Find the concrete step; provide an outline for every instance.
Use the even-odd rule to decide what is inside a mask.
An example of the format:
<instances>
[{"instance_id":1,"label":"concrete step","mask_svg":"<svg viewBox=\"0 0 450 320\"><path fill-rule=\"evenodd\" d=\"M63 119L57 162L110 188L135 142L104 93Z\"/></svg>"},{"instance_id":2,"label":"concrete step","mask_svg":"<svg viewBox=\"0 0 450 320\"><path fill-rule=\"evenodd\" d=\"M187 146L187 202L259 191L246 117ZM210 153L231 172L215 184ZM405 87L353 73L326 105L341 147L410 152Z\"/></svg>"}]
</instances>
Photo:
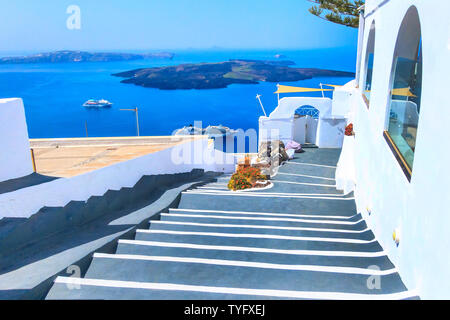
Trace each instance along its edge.
<instances>
[{"instance_id":1,"label":"concrete step","mask_svg":"<svg viewBox=\"0 0 450 320\"><path fill-rule=\"evenodd\" d=\"M276 193L280 193L293 194L297 193L304 194L312 194L335 195L344 195L342 191L338 191L334 185L328 185L320 182L314 183L295 182L283 179L281 177L278 179L274 179L270 182L274 183L272 188L259 191L259 190L255 192Z\"/></svg>"},{"instance_id":2,"label":"concrete step","mask_svg":"<svg viewBox=\"0 0 450 320\"><path fill-rule=\"evenodd\" d=\"M229 189L224 185L215 185L209 186L211 185L207 185L200 187L193 190L213 190L228 191Z\"/></svg>"},{"instance_id":3,"label":"concrete step","mask_svg":"<svg viewBox=\"0 0 450 320\"><path fill-rule=\"evenodd\" d=\"M375 292L383 294L407 291L395 269L381 271L369 269L336 267L272 264L243 261L174 257L151 256L95 254L93 261L85 277L87 279L97 279L142 282L165 283L173 283L185 285L224 287L271 290L285 290L325 292L335 292L369 294L375 293L367 285L369 277L377 276L383 285Z\"/></svg>"},{"instance_id":4,"label":"concrete step","mask_svg":"<svg viewBox=\"0 0 450 320\"><path fill-rule=\"evenodd\" d=\"M332 178L317 176L310 175L299 173L292 173L280 171L279 170L278 174L270 179L276 182L277 181L284 181L291 182L308 184L312 184L327 185L333 188L336 184L334 177Z\"/></svg>"},{"instance_id":5,"label":"concrete step","mask_svg":"<svg viewBox=\"0 0 450 320\"><path fill-rule=\"evenodd\" d=\"M249 205L251 206L253 202L262 202L268 205L274 200L272 199L284 200L287 202L291 202L298 199L303 200L303 205L310 205L312 200L344 201L354 201L354 197L353 192L347 195L327 194L315 194L293 193L275 193L250 190L241 191L219 190L198 190L190 190L183 193L183 194L204 196L208 196L214 201L222 197L232 197L236 202L240 199L244 201L250 201ZM233 203L229 203L229 205L234 205ZM324 201L323 205L327 205ZM230 210L233 211L240 211L238 210Z\"/></svg>"},{"instance_id":6,"label":"concrete step","mask_svg":"<svg viewBox=\"0 0 450 320\"><path fill-rule=\"evenodd\" d=\"M213 288L174 285L170 284L146 283L136 283L126 282L85 279L59 278L58 281L76 282L76 284L59 283L55 283L51 290L47 296L46 300L101 300L107 297L111 300L259 300L263 299L265 300L286 299L286 297L275 297L267 295L238 294L228 293L231 290L225 289L217 288L215 293ZM77 289L73 290L68 289L67 285L71 286L76 285ZM160 291L161 286L166 289Z\"/></svg>"},{"instance_id":7,"label":"concrete step","mask_svg":"<svg viewBox=\"0 0 450 320\"><path fill-rule=\"evenodd\" d=\"M334 221L353 222L360 221L362 218L361 214L357 214L353 216L343 216L338 213L333 215L315 214L304 214L300 212L294 213L270 212L235 211L218 210L196 209L187 209L171 208L168 210L170 214L203 215L210 215L215 216L219 215L224 216L252 217L259 218L257 217L266 218L281 218L304 219L312 220L320 222L326 220Z\"/></svg>"},{"instance_id":8,"label":"concrete step","mask_svg":"<svg viewBox=\"0 0 450 320\"><path fill-rule=\"evenodd\" d=\"M256 190L252 192L276 193L280 193L293 194L297 193L304 194L313 194L336 195L343 195L342 191L336 190L335 184L325 184L320 181L308 183L304 182L291 181L280 176L280 178L276 178L271 180L273 185L270 189ZM193 190L200 191L229 191L226 184L213 183L215 184L207 184L198 188Z\"/></svg>"},{"instance_id":9,"label":"concrete step","mask_svg":"<svg viewBox=\"0 0 450 320\"><path fill-rule=\"evenodd\" d=\"M302 149L312 149L310 148L317 149L318 147L318 146L312 143L304 143L306 144L302 144Z\"/></svg>"},{"instance_id":10,"label":"concrete step","mask_svg":"<svg viewBox=\"0 0 450 320\"><path fill-rule=\"evenodd\" d=\"M211 182L214 183L220 183L218 184L228 183L228 182L230 179L232 175L228 174L227 175L223 175L219 177L217 177L216 182Z\"/></svg>"},{"instance_id":11,"label":"concrete step","mask_svg":"<svg viewBox=\"0 0 450 320\"><path fill-rule=\"evenodd\" d=\"M198 223L234 224L237 225L259 225L266 226L289 227L304 228L327 229L332 229L338 231L343 231L358 232L367 230L367 226L364 220L356 221L338 221L296 218L264 217L250 217L235 215L225 215L221 214L213 215L191 214L170 213L166 214L162 213L161 216L161 221L172 221Z\"/></svg>"},{"instance_id":12,"label":"concrete step","mask_svg":"<svg viewBox=\"0 0 450 320\"><path fill-rule=\"evenodd\" d=\"M311 196L336 197L340 196L343 197L347 196L340 191L337 191L335 187L326 187L323 185L319 186L311 185L300 184L297 182L288 182L284 181L280 182L276 181L272 181L272 186L268 188L263 188L250 190L240 191L234 191L230 190L226 187L209 187L208 185L188 191L191 192L230 192L231 194L235 194L244 192L254 194L264 193L265 194L272 194L284 196L290 196L288 195L296 196L307 195Z\"/></svg>"},{"instance_id":13,"label":"concrete step","mask_svg":"<svg viewBox=\"0 0 450 320\"><path fill-rule=\"evenodd\" d=\"M373 233L368 229L362 232L341 232L343 231L337 232L332 229L325 229L281 227L254 225L223 224L209 223L169 221L152 221L150 227L151 230L161 230L184 231L205 232L228 233L259 234L269 234L285 236L316 237L350 239L356 239L368 241L375 239Z\"/></svg>"},{"instance_id":14,"label":"concrete step","mask_svg":"<svg viewBox=\"0 0 450 320\"><path fill-rule=\"evenodd\" d=\"M326 148L324 149L306 149L304 153L294 155L294 160L291 160L291 162L297 162L312 163L325 165L332 166L336 166L340 156L341 150L339 149Z\"/></svg>"},{"instance_id":15,"label":"concrete step","mask_svg":"<svg viewBox=\"0 0 450 320\"><path fill-rule=\"evenodd\" d=\"M333 292L290 291L286 290L268 290L241 288L235 288L212 286L205 286L185 285L173 283L132 282L130 281L116 281L97 279L87 279L58 277L54 286L47 297L47 299L103 299L106 297L116 300L126 299L139 300L147 300L151 299L158 300L252 300L287 299L291 300L295 299L360 300L376 299L381 300L406 299L413 299L416 297L414 292L405 291L389 294L382 294L375 290L369 294L361 294ZM68 290L67 285L78 286L76 290Z\"/></svg>"},{"instance_id":16,"label":"concrete step","mask_svg":"<svg viewBox=\"0 0 450 320\"><path fill-rule=\"evenodd\" d=\"M145 241L173 242L212 245L237 246L280 249L335 251L368 252L383 252L381 246L375 241L371 242L362 240L308 237L290 237L275 235L249 234L235 233L237 234L225 233L189 232L162 230L137 230L135 239Z\"/></svg>"},{"instance_id":17,"label":"concrete step","mask_svg":"<svg viewBox=\"0 0 450 320\"><path fill-rule=\"evenodd\" d=\"M257 248L225 246L203 245L198 245L186 243L152 242L148 241L126 240L119 240L116 254L159 256L187 257L232 260L254 262L260 262L280 264L333 266L362 268L366 269L375 265L381 270L388 270L394 268L394 266L387 257L381 253L370 253L366 254L347 252L336 252L335 255L322 255L318 252L309 251L301 252L297 250L268 250L264 248Z\"/></svg>"},{"instance_id":18,"label":"concrete step","mask_svg":"<svg viewBox=\"0 0 450 320\"><path fill-rule=\"evenodd\" d=\"M279 168L279 172L290 173L302 174L306 175L322 177L327 178L335 178L336 166L331 165L323 165L305 161L298 160L300 161L291 161L287 162Z\"/></svg>"},{"instance_id":19,"label":"concrete step","mask_svg":"<svg viewBox=\"0 0 450 320\"><path fill-rule=\"evenodd\" d=\"M338 213L343 216L352 216L356 214L356 206L353 198L339 199L335 197L288 197L243 193L233 195L229 194L213 194L207 193L203 194L189 193L183 193L179 205L179 209L198 209L234 211L265 212L299 213L300 209L303 214L307 214L311 213L320 214L334 215Z\"/></svg>"}]
</instances>

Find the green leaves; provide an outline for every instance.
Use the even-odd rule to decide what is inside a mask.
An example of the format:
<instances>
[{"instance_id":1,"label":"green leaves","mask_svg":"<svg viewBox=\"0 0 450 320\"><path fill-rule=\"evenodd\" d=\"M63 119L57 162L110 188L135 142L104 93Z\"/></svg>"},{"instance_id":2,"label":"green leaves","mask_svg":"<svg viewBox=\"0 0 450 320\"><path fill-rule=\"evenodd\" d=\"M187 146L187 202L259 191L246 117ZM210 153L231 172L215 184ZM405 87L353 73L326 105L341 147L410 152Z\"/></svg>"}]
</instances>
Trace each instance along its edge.
<instances>
[{"instance_id":1,"label":"green leaves","mask_svg":"<svg viewBox=\"0 0 450 320\"><path fill-rule=\"evenodd\" d=\"M364 4L364 0L307 0L316 4L309 9L310 13L318 17L331 22L347 26L349 27L358 28L359 24L359 8Z\"/></svg>"}]
</instances>

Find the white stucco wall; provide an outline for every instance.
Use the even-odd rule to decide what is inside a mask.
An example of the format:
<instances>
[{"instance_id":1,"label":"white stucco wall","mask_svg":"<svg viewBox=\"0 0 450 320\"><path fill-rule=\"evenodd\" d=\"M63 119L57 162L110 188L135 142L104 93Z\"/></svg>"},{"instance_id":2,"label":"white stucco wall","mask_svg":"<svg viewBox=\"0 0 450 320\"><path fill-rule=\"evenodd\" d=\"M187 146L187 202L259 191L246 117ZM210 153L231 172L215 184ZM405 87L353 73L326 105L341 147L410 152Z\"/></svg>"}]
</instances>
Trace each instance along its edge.
<instances>
[{"instance_id":1,"label":"white stucco wall","mask_svg":"<svg viewBox=\"0 0 450 320\"><path fill-rule=\"evenodd\" d=\"M271 140L280 140L285 144L293 139L294 118L292 114L292 117L281 119L272 119L268 117L260 117L259 122L259 142Z\"/></svg>"},{"instance_id":2,"label":"white stucco wall","mask_svg":"<svg viewBox=\"0 0 450 320\"><path fill-rule=\"evenodd\" d=\"M355 89L351 103L356 135L354 149L356 188L355 193L358 207L393 262L400 269L400 274L409 290L416 290L422 299L450 299L450 235L449 231L450 219L450 209L447 203L450 198L450 171L448 165L450 161L450 136L448 126L450 115L450 106L448 100L448 76L450 72L450 21L448 17L450 10L450 1L428 0L391 0L366 19L366 31L374 19L376 27L374 70L373 76L370 109L366 107L359 89ZM422 98L411 183L406 177L383 136L389 114L389 89L394 49L402 20L411 5L415 5L418 11L422 29L423 63ZM400 229L400 243L398 248L392 238L393 230ZM382 1L367 0L367 8L373 8ZM364 47L367 42L368 33L364 35ZM366 70L362 70L361 82ZM362 60L365 61L365 46Z\"/></svg>"},{"instance_id":3,"label":"white stucco wall","mask_svg":"<svg viewBox=\"0 0 450 320\"><path fill-rule=\"evenodd\" d=\"M305 130L307 122L307 118L305 117L294 118L293 133L293 140L298 143L303 144L306 142L306 130Z\"/></svg>"},{"instance_id":4,"label":"white stucco wall","mask_svg":"<svg viewBox=\"0 0 450 320\"><path fill-rule=\"evenodd\" d=\"M348 121L344 118L334 118L320 118L319 120L317 132L316 142L315 144L320 148L341 148L343 144L346 122Z\"/></svg>"},{"instance_id":5,"label":"white stucco wall","mask_svg":"<svg viewBox=\"0 0 450 320\"><path fill-rule=\"evenodd\" d=\"M350 110L350 104L349 102L351 98L352 92L350 89L356 86L354 79L346 84L342 87L338 87L333 91L332 110L332 116L339 117L346 117Z\"/></svg>"},{"instance_id":6,"label":"white stucco wall","mask_svg":"<svg viewBox=\"0 0 450 320\"><path fill-rule=\"evenodd\" d=\"M72 201L85 201L92 196L100 196L109 190L118 190L124 187L132 187L145 175L167 174L189 172L194 169L202 169L206 171L225 172L233 172L235 165L235 159L233 155L223 153L214 149L214 144L207 139L201 139L190 142L186 142L168 149L116 164L70 178L62 178L46 183L22 189L0 195L0 219L4 217L15 217L28 218L44 206L54 207L63 206Z\"/></svg>"},{"instance_id":7,"label":"white stucco wall","mask_svg":"<svg viewBox=\"0 0 450 320\"><path fill-rule=\"evenodd\" d=\"M309 116L306 116L305 119L307 127L306 130L306 135L305 139L307 143L315 143L317 138L317 132L319 120Z\"/></svg>"},{"instance_id":8,"label":"white stucco wall","mask_svg":"<svg viewBox=\"0 0 450 320\"><path fill-rule=\"evenodd\" d=\"M355 175L355 140L354 136L345 136L341 153L337 166L335 175L336 183L336 189L344 192L344 194L348 194L355 190L355 184L356 180Z\"/></svg>"},{"instance_id":9,"label":"white stucco wall","mask_svg":"<svg viewBox=\"0 0 450 320\"><path fill-rule=\"evenodd\" d=\"M343 116L332 116L332 100L328 98L302 97L290 97L280 99L279 104L275 110L271 113L269 117L260 117L259 122L259 137L261 142L270 139L274 140L277 137L285 143L295 139L297 135L299 139L303 140L302 135L306 134L306 128L302 128L303 134L298 133L302 122L294 119L295 110L303 106L312 106L319 110L319 116L316 134L309 131L307 136L315 141L308 141L316 144L317 146L325 148L340 148L342 145L344 132L346 121ZM307 128L312 131L317 124L315 123ZM348 93L343 93L347 97Z\"/></svg>"},{"instance_id":10,"label":"white stucco wall","mask_svg":"<svg viewBox=\"0 0 450 320\"><path fill-rule=\"evenodd\" d=\"M33 172L33 168L31 160L30 147L23 103L21 99L0 99L0 182L28 175Z\"/></svg>"}]
</instances>

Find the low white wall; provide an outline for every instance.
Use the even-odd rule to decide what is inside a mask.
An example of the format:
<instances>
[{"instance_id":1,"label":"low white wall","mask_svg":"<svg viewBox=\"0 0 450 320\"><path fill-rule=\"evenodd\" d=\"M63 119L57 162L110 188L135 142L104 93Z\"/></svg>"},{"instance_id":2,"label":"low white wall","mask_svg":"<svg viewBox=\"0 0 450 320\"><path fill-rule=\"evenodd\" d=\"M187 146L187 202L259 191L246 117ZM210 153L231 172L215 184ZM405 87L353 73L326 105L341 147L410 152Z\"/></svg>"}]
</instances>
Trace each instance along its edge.
<instances>
[{"instance_id":1,"label":"low white wall","mask_svg":"<svg viewBox=\"0 0 450 320\"><path fill-rule=\"evenodd\" d=\"M337 117L346 117L350 111L350 100L353 93L351 89L356 86L356 82L353 80L346 84L342 87L336 87L333 93L332 108L332 116Z\"/></svg>"},{"instance_id":2,"label":"low white wall","mask_svg":"<svg viewBox=\"0 0 450 320\"><path fill-rule=\"evenodd\" d=\"M22 99L15 98L13 99L0 99L0 182L25 176L33 173L33 168L31 158L28 132Z\"/></svg>"},{"instance_id":3,"label":"low white wall","mask_svg":"<svg viewBox=\"0 0 450 320\"><path fill-rule=\"evenodd\" d=\"M355 173L355 138L352 136L345 136L344 139L343 145L340 157L338 162L336 171L335 175L336 183L336 189L344 192L344 194L348 194L355 190L355 180L356 182Z\"/></svg>"},{"instance_id":4,"label":"low white wall","mask_svg":"<svg viewBox=\"0 0 450 320\"><path fill-rule=\"evenodd\" d=\"M293 136L293 140L298 143L303 144L306 142L306 130L307 118L305 117L294 118Z\"/></svg>"},{"instance_id":5,"label":"low white wall","mask_svg":"<svg viewBox=\"0 0 450 320\"><path fill-rule=\"evenodd\" d=\"M279 139L285 143L297 138L302 141L296 141L303 144L306 140L306 136L314 141L309 141L323 148L339 148L342 146L346 122L346 119L341 116L337 117L332 116L332 101L328 98L296 97L290 97L281 99L277 108L271 113L269 117L260 117L259 122L259 137L260 141ZM319 110L319 117L318 121L313 119L299 120L294 118L294 113L299 107L309 105L314 107ZM303 125L308 122L308 133ZM304 128L299 128L302 123ZM311 132L317 127L316 132Z\"/></svg>"},{"instance_id":6,"label":"low white wall","mask_svg":"<svg viewBox=\"0 0 450 320\"><path fill-rule=\"evenodd\" d=\"M233 155L228 155L214 149L214 144L207 139L200 139L194 141L186 142L168 149L116 164L70 178L62 178L46 183L26 188L0 195L0 218L7 217L18 217L27 218L39 211L43 206L56 207L65 205L71 201L86 201L92 196L101 196L109 190L118 190L124 187L132 187L145 175L171 174L176 173L190 172L194 169L202 169L206 171L225 172L232 172L235 167L235 159Z\"/></svg>"},{"instance_id":7,"label":"low white wall","mask_svg":"<svg viewBox=\"0 0 450 320\"><path fill-rule=\"evenodd\" d=\"M345 133L345 129L347 121L345 118L320 118L319 120L317 132L316 145L320 148L341 148L342 146Z\"/></svg>"},{"instance_id":8,"label":"low white wall","mask_svg":"<svg viewBox=\"0 0 450 320\"><path fill-rule=\"evenodd\" d=\"M270 140L280 140L285 144L294 139L293 138L294 117L282 119L271 119L267 117L260 117L259 122L259 143Z\"/></svg>"}]
</instances>

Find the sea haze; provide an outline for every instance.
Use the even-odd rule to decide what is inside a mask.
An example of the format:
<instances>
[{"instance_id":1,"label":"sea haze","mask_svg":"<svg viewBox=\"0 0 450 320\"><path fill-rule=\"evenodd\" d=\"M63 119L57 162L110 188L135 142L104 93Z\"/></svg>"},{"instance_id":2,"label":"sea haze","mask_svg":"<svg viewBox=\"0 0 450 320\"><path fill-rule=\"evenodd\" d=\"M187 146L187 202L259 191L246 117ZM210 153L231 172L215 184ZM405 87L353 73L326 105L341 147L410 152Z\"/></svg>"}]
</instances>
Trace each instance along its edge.
<instances>
[{"instance_id":1,"label":"sea haze","mask_svg":"<svg viewBox=\"0 0 450 320\"><path fill-rule=\"evenodd\" d=\"M137 106L139 110L141 135L170 135L175 129L191 124L195 121L202 121L204 126L221 124L236 129L258 129L258 117L263 114L255 96L261 93L264 106L269 114L276 106L276 83L263 83L252 85L232 85L225 89L167 91L140 87L133 85L120 83L121 78L111 76L111 74L139 68L173 65L184 63L215 62L225 61L229 59L248 59L275 60L275 54L284 54L284 59L296 62L296 67L329 69L354 72L356 57L355 48L337 48L316 50L266 50L262 51L220 50L201 51L197 50L175 51L176 57L172 60L146 60L119 62L0 65L0 98L21 97L24 101L30 138L86 137L85 122L88 126L89 136L132 136L136 134L135 116L133 112L121 111L119 109ZM335 84L344 84L352 78L314 78L314 79L281 84L318 88L320 83ZM106 99L114 103L113 108L97 110L87 109L81 106L87 99ZM313 93L309 96L321 96L321 93Z\"/></svg>"}]
</instances>

